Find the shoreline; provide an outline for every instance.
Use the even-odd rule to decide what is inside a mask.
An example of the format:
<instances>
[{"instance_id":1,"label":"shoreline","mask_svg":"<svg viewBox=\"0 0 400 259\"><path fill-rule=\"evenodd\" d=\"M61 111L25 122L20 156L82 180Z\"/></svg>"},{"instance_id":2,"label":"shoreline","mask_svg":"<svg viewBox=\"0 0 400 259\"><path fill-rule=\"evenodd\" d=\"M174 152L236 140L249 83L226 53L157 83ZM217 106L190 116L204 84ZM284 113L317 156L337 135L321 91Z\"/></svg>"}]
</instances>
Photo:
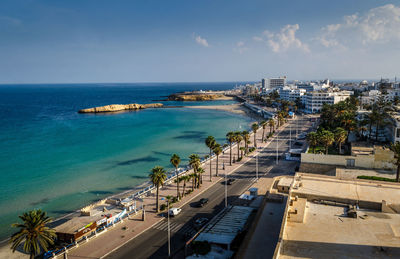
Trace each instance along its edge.
<instances>
[{"instance_id":1,"label":"shoreline","mask_svg":"<svg viewBox=\"0 0 400 259\"><path fill-rule=\"evenodd\" d=\"M226 105L194 106L176 106L172 107L164 106L164 108L181 108L200 109L217 110L224 111L244 116L248 116L252 119L260 120L260 116L250 110L241 103L234 103L236 104ZM120 192L115 193L105 197L102 199L109 198L121 198L121 196L129 196L141 190L150 185L150 181L147 180L142 183L135 186L131 189ZM72 218L80 215L80 209L86 206L81 206L76 210L56 218L52 222L52 227L59 225ZM9 245L8 241L11 238L7 238L0 241L0 247L4 247ZM233 97L229 97L229 100L236 99ZM93 204L94 202L87 204L88 205Z\"/></svg>"}]
</instances>

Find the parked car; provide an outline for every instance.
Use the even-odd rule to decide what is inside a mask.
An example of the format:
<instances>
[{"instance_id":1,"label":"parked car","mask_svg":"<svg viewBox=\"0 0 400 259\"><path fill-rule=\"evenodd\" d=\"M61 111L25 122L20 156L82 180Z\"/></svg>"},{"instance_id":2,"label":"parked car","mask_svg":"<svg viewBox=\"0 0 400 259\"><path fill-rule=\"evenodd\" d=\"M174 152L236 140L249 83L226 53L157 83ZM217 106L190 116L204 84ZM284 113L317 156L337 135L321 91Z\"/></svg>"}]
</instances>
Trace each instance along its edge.
<instances>
[{"instance_id":1,"label":"parked car","mask_svg":"<svg viewBox=\"0 0 400 259\"><path fill-rule=\"evenodd\" d=\"M231 178L227 180L227 185L232 185L235 181L237 179Z\"/></svg>"},{"instance_id":2,"label":"parked car","mask_svg":"<svg viewBox=\"0 0 400 259\"><path fill-rule=\"evenodd\" d=\"M201 229L209 220L208 218L199 218L195 220L194 224L194 228L197 230Z\"/></svg>"},{"instance_id":3,"label":"parked car","mask_svg":"<svg viewBox=\"0 0 400 259\"><path fill-rule=\"evenodd\" d=\"M305 140L307 135L306 133L303 133L299 134L299 135L297 139L298 140Z\"/></svg>"},{"instance_id":4,"label":"parked car","mask_svg":"<svg viewBox=\"0 0 400 259\"><path fill-rule=\"evenodd\" d=\"M169 215L172 216L177 216L182 210L179 208L170 208L169 211Z\"/></svg>"},{"instance_id":5,"label":"parked car","mask_svg":"<svg viewBox=\"0 0 400 259\"><path fill-rule=\"evenodd\" d=\"M209 199L207 198L203 198L199 200L197 204L197 207L202 207L206 204L208 203Z\"/></svg>"}]
</instances>

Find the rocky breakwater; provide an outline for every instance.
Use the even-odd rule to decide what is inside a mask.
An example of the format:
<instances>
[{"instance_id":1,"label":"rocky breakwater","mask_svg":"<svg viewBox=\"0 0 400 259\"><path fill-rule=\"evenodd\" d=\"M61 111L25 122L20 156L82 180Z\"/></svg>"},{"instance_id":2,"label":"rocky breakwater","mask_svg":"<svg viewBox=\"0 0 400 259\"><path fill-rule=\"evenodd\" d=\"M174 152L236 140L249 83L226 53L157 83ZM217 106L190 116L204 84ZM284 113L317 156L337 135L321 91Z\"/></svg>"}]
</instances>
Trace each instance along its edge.
<instances>
[{"instance_id":1,"label":"rocky breakwater","mask_svg":"<svg viewBox=\"0 0 400 259\"><path fill-rule=\"evenodd\" d=\"M139 110L149 108L159 108L163 107L163 104L161 103L140 104L134 104L115 104L98 107L83 109L79 110L78 113L97 113L116 112L132 110Z\"/></svg>"},{"instance_id":2,"label":"rocky breakwater","mask_svg":"<svg viewBox=\"0 0 400 259\"><path fill-rule=\"evenodd\" d=\"M170 101L209 101L214 100L229 99L231 98L227 98L225 95L221 94L207 94L189 93L184 93L180 94L173 94L168 96L167 100Z\"/></svg>"}]
</instances>

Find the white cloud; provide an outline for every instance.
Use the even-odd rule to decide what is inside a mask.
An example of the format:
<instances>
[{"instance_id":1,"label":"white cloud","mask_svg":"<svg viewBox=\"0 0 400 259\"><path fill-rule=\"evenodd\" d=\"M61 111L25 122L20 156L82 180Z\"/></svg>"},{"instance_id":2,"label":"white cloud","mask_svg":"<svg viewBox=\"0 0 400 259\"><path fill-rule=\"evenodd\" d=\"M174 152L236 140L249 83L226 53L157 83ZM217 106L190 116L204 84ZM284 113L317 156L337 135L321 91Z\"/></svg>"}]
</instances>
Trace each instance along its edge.
<instances>
[{"instance_id":1,"label":"white cloud","mask_svg":"<svg viewBox=\"0 0 400 259\"><path fill-rule=\"evenodd\" d=\"M262 37L258 36L253 37L253 40L258 41L262 41L266 42L268 46L272 49L272 51L277 53L281 52L285 52L291 49L299 49L305 52L310 52L308 45L304 43L296 37L296 31L298 31L300 27L297 23L293 25L287 25L281 28L280 32L274 33L266 30L262 33Z\"/></svg>"},{"instance_id":2,"label":"white cloud","mask_svg":"<svg viewBox=\"0 0 400 259\"><path fill-rule=\"evenodd\" d=\"M358 44L367 45L373 43L385 43L393 41L400 41L400 8L392 4L386 5L371 9L363 15L355 14L349 16L345 16L342 23L328 25L322 28L320 34L317 38L322 45L326 47L340 47L344 48L347 46L354 44Z\"/></svg>"},{"instance_id":3,"label":"white cloud","mask_svg":"<svg viewBox=\"0 0 400 259\"><path fill-rule=\"evenodd\" d=\"M235 47L233 49L234 51L239 53L241 54L246 51L248 50L248 48L243 41L238 41L240 42L237 42Z\"/></svg>"},{"instance_id":4,"label":"white cloud","mask_svg":"<svg viewBox=\"0 0 400 259\"><path fill-rule=\"evenodd\" d=\"M209 47L208 41L204 38L201 37L201 36L193 34L193 38L195 39L196 43L200 45L205 47Z\"/></svg>"}]
</instances>

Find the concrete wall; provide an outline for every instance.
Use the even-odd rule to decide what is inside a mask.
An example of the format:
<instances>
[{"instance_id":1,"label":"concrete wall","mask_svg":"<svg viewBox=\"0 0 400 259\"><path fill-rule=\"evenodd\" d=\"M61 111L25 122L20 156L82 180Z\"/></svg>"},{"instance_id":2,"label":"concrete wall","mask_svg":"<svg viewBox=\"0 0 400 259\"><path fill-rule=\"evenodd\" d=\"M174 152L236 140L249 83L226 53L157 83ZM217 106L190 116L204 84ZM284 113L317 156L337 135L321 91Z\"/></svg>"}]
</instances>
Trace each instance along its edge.
<instances>
[{"instance_id":1,"label":"concrete wall","mask_svg":"<svg viewBox=\"0 0 400 259\"><path fill-rule=\"evenodd\" d=\"M354 167L362 168L381 169L395 169L395 165L392 163L393 159L393 152L383 149L376 149L375 154L371 155L346 156L342 155L325 155L321 154L301 153L301 163L310 163L314 164L331 165L347 167L347 159L355 159Z\"/></svg>"}]
</instances>

